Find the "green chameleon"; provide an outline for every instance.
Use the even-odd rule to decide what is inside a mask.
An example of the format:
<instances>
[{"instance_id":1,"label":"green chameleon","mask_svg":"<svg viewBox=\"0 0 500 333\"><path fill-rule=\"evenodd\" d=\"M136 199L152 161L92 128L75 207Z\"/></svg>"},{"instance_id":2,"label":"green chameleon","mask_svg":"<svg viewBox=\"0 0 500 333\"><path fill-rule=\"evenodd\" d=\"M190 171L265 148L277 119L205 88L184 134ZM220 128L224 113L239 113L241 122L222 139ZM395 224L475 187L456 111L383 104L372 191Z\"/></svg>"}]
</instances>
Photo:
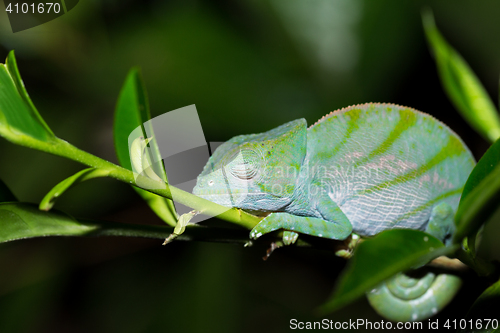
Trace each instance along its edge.
<instances>
[{"instance_id":1,"label":"green chameleon","mask_svg":"<svg viewBox=\"0 0 500 333\"><path fill-rule=\"evenodd\" d=\"M449 244L454 230L454 217L464 184L475 164L474 158L460 138L445 125L431 116L413 109L390 104L370 103L348 107L331 113L308 128L304 119L295 120L264 133L236 136L220 146L211 157L198 178L193 193L204 198L227 207L236 207L261 215L269 214L250 232L250 238L255 239L275 230L283 230L283 244L288 245L296 241L299 233L337 240L344 240L352 234L367 238L387 229L402 228L422 230ZM429 273L421 278L400 274L367 294L369 301L379 314L391 320L408 321L423 320L435 314L450 301L460 286L460 279L454 275Z\"/></svg>"}]
</instances>

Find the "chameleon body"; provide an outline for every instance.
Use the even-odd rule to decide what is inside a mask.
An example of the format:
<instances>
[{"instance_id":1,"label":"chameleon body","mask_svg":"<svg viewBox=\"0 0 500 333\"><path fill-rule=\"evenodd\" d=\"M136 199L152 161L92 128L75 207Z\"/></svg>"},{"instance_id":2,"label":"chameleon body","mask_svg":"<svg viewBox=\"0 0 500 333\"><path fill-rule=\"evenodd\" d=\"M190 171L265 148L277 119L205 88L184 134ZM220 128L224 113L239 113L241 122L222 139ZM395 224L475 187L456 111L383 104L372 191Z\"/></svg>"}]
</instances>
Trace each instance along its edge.
<instances>
[{"instance_id":1,"label":"chameleon body","mask_svg":"<svg viewBox=\"0 0 500 333\"><path fill-rule=\"evenodd\" d=\"M207 199L228 207L236 207L255 213L268 214L249 234L254 239L275 230L284 230L283 243L288 244L295 242L299 233L343 241L353 233L367 238L384 230L396 228L422 229L448 244L454 231L454 217L463 187L475 163L473 156L460 138L445 125L427 114L398 105L369 103L349 107L330 113L308 128L304 119L295 120L264 133L238 136L229 140L216 150L199 176L193 193ZM412 278L402 274L367 294L370 302L380 314L391 320L423 320L440 310L452 297L460 285L460 280L451 274L437 278L429 272L424 279ZM424 291L403 291L398 294L397 288L413 289L424 287Z\"/></svg>"}]
</instances>

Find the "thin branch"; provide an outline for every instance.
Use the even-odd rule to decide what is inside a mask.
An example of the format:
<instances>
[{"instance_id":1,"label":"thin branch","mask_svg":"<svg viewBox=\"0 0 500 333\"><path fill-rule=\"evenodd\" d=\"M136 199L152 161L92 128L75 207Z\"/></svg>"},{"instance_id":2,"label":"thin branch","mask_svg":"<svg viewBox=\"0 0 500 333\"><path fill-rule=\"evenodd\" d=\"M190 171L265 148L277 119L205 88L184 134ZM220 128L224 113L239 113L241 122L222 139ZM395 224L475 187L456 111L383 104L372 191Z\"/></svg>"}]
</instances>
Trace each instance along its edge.
<instances>
[{"instance_id":1,"label":"thin branch","mask_svg":"<svg viewBox=\"0 0 500 333\"><path fill-rule=\"evenodd\" d=\"M169 226L139 224L135 224L85 219L78 219L79 223L93 228L93 231L85 235L91 237L113 236L151 238L163 240L172 234L174 228ZM177 237L176 240L185 241L200 241L245 244L249 243L249 234L248 230L241 228L233 228L209 227L196 224L189 224L183 234ZM275 242L281 240L279 232L271 240L268 236L251 242L269 245L270 242ZM299 239L295 246L304 247L311 247L313 242L306 240ZM325 247L324 245L319 247Z\"/></svg>"},{"instance_id":2,"label":"thin branch","mask_svg":"<svg viewBox=\"0 0 500 333\"><path fill-rule=\"evenodd\" d=\"M150 192L176 201L195 210L210 216L216 216L220 219L236 224L250 230L262 219L236 208L227 208L164 183L163 184L143 176L139 176L137 181L141 186L137 185L133 172L96 156L81 150L61 139L56 138L49 143L40 141L27 136L26 136L14 143L73 160L93 168L104 170L109 172L109 177L113 178L128 184L142 188Z\"/></svg>"}]
</instances>

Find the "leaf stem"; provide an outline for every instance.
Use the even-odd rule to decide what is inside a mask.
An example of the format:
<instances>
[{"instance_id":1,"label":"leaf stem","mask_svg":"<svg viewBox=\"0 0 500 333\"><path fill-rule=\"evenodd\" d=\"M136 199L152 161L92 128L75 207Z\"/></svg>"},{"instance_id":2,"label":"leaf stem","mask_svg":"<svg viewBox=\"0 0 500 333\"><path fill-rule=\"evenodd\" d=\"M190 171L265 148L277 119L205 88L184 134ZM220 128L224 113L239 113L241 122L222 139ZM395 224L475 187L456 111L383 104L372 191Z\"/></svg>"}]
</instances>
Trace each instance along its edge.
<instances>
[{"instance_id":1,"label":"leaf stem","mask_svg":"<svg viewBox=\"0 0 500 333\"><path fill-rule=\"evenodd\" d=\"M108 176L115 179L131 185L140 187L150 192L170 199L187 206L203 214L211 216L216 216L221 219L238 225L250 230L262 219L258 217L235 208L230 209L204 199L165 183L161 183L140 175L137 177L137 184L133 172L75 147L62 139L56 138L48 142L43 142L32 138L28 136L23 136L22 140L16 140L18 144L70 159L91 167L109 172ZM142 186L137 186L138 182Z\"/></svg>"}]
</instances>

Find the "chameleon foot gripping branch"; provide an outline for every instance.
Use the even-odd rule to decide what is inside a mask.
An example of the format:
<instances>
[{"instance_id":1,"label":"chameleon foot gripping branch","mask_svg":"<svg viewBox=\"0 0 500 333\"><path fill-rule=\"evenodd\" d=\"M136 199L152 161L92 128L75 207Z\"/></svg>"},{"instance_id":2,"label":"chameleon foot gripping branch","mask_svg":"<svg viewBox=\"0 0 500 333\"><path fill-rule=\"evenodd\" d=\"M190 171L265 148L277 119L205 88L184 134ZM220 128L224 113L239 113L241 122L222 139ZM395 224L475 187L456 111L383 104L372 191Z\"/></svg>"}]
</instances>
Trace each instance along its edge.
<instances>
[{"instance_id":1,"label":"chameleon foot gripping branch","mask_svg":"<svg viewBox=\"0 0 500 333\"><path fill-rule=\"evenodd\" d=\"M301 233L324 238L345 240L352 232L362 237L372 236L387 229L404 228L425 231L447 244L454 231L453 217L457 209L463 187L475 163L473 156L459 137L444 124L429 115L410 108L389 104L368 103L349 107L330 113L308 128L304 119L295 120L264 133L237 136L223 144L214 152L199 177L192 193L227 207L237 207L248 211L269 214L249 234L254 239L275 230L288 231L283 243L292 244L298 237L292 235ZM393 281L369 294L370 303L384 316L393 320L422 320L434 314L447 304L459 288L459 279L452 275L425 276L426 283L401 275ZM400 287L414 288L414 284L428 289L420 300L412 302L408 311L390 297ZM392 316L391 311L402 314Z\"/></svg>"}]
</instances>

